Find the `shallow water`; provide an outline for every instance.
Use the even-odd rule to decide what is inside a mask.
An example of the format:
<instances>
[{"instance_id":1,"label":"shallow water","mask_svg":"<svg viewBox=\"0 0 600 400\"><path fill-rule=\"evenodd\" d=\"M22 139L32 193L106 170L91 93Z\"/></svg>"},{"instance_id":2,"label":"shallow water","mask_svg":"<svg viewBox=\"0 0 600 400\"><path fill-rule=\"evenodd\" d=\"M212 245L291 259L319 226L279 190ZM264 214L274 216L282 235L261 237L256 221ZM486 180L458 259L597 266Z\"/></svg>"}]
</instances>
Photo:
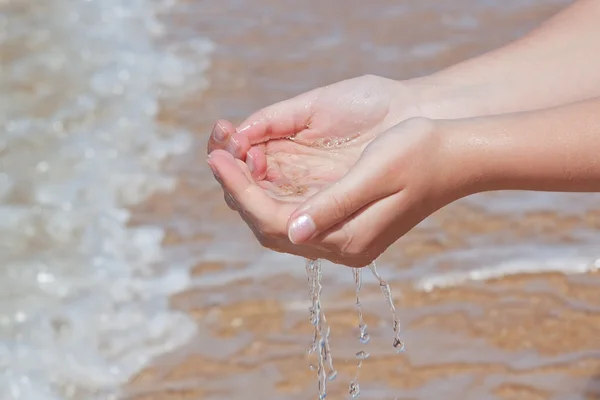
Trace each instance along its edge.
<instances>
[{"instance_id":1,"label":"shallow water","mask_svg":"<svg viewBox=\"0 0 600 400\"><path fill-rule=\"evenodd\" d=\"M323 84L368 72L398 78L424 74L499 45L526 32L568 1L503 1L465 0L450 2L346 1L342 14L339 2L247 1L56 0L0 1L0 100L0 399L107 399L131 379L124 396L141 399L212 398L316 398L316 381L305 354L313 332L307 319L306 278L302 260L260 249L237 215L229 212L203 159L203 147L212 122L220 116L238 121L259 107ZM432 399L597 398L598 348L598 276L594 274L600 223L600 196L508 192L473 196L433 215L381 257L379 269L397 295L396 305L408 351L399 355L390 347L392 324L377 281L366 276L361 291L362 311L372 339L367 345L359 344L354 279L349 270L324 264L323 305L332 328L330 339L340 377L328 385L329 398L344 398L356 370L356 354L360 349L370 354L360 369L360 398ZM139 374L158 355L155 366ZM566 278L548 272L568 273Z\"/></svg>"},{"instance_id":2,"label":"shallow water","mask_svg":"<svg viewBox=\"0 0 600 400\"><path fill-rule=\"evenodd\" d=\"M187 90L202 91L207 82L204 76L212 43L202 38L158 44L164 30L155 15L161 4L142 0L76 1L3 1L1 48L3 63L0 79L2 106L0 110L0 338L0 399L90 398L92 392L109 393L147 363L152 357L181 345L192 336L196 328L187 316L167 308L168 295L184 289L189 282L186 265L166 259L161 247L165 229L159 225L129 227L130 208L146 200L153 192L173 190L177 178L161 169L160 164L167 157L187 152L192 143L190 133L155 121L162 102L180 98Z\"/></svg>"}]
</instances>

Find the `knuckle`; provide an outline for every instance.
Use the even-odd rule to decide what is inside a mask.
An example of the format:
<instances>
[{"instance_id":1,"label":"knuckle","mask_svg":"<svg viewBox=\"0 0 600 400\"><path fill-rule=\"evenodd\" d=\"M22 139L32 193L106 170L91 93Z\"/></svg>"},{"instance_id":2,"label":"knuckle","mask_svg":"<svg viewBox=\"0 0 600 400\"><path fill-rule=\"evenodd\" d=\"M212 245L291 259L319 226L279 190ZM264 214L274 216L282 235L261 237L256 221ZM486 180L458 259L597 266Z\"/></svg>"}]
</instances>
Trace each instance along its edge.
<instances>
[{"instance_id":1,"label":"knuckle","mask_svg":"<svg viewBox=\"0 0 600 400\"><path fill-rule=\"evenodd\" d=\"M343 218L347 216L353 212L353 203L352 199L349 195L345 193L341 193L331 197L331 201L332 205L331 210L332 215L337 219Z\"/></svg>"}]
</instances>

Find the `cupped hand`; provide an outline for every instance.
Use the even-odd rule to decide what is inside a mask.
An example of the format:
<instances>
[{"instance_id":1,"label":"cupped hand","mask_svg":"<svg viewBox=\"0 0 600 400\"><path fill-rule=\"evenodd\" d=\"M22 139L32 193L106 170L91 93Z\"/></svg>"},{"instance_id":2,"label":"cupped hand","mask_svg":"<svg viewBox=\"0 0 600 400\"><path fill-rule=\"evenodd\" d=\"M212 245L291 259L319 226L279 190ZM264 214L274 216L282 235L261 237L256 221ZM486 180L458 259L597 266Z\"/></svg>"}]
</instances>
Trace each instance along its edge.
<instances>
[{"instance_id":1,"label":"cupped hand","mask_svg":"<svg viewBox=\"0 0 600 400\"><path fill-rule=\"evenodd\" d=\"M456 195L450 170L444 161L447 152L434 123L427 119L413 118L387 129L388 118L386 109L377 117L366 122L368 117L347 123L340 120L340 126L363 126L365 131L350 136L350 130L331 125L333 136L328 136L323 132L311 137L315 131L310 127L306 135L287 138L276 135L262 146L249 148L246 159L254 160L249 163L235 157L229 152L217 149L210 153L208 162L223 187L230 206L239 212L262 245L277 251L299 255L311 259L322 258L352 267L361 267L370 263L395 241L431 213L454 199Z\"/></svg>"},{"instance_id":2,"label":"cupped hand","mask_svg":"<svg viewBox=\"0 0 600 400\"><path fill-rule=\"evenodd\" d=\"M230 122L223 120L216 122L208 143L208 153L223 148L242 161L247 161L255 177L262 178L266 172L267 163L274 154L284 152L295 154L300 145L332 146L359 137L363 142L370 139L405 119L420 116L415 90L407 83L370 75L343 81L313 90L288 100L277 103L252 114L235 129ZM272 149L269 142L273 140L293 137L293 141L278 142ZM269 167L276 166L276 163L269 163Z\"/></svg>"}]
</instances>

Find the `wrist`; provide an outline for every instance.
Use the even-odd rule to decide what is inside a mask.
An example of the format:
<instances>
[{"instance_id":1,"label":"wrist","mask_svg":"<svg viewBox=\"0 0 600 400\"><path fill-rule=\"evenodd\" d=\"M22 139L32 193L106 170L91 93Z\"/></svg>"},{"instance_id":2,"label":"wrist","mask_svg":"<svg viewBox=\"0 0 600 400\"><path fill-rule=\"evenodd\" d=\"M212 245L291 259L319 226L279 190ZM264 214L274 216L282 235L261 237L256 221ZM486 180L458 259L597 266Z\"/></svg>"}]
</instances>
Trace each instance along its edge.
<instances>
[{"instance_id":1,"label":"wrist","mask_svg":"<svg viewBox=\"0 0 600 400\"><path fill-rule=\"evenodd\" d=\"M438 163L437 167L440 172L440 182L445 188L446 196L452 201L484 191L493 190L494 172L492 167L495 163L492 158L496 155L491 154L486 146L489 146L488 139L480 129L477 118L466 118L454 120L440 120L434 121L438 145L437 157Z\"/></svg>"},{"instance_id":2,"label":"wrist","mask_svg":"<svg viewBox=\"0 0 600 400\"><path fill-rule=\"evenodd\" d=\"M401 163L395 166L394 171L399 171L399 180L397 189L410 188L411 196L419 205L429 213L454 201L480 191L485 177L480 175L481 170L477 166L479 150L474 148L462 130L462 126L468 120L435 120L421 117L407 119L396 127L397 136L401 141L402 155L396 158ZM398 147L391 145L386 147L392 149Z\"/></svg>"},{"instance_id":3,"label":"wrist","mask_svg":"<svg viewBox=\"0 0 600 400\"><path fill-rule=\"evenodd\" d=\"M422 77L408 80L403 82L410 92L419 111L419 116L435 120L442 119L452 119L467 118L476 116L492 114L493 110L484 99L492 97L493 89L489 85L477 84L472 85L444 79L435 75Z\"/></svg>"}]
</instances>

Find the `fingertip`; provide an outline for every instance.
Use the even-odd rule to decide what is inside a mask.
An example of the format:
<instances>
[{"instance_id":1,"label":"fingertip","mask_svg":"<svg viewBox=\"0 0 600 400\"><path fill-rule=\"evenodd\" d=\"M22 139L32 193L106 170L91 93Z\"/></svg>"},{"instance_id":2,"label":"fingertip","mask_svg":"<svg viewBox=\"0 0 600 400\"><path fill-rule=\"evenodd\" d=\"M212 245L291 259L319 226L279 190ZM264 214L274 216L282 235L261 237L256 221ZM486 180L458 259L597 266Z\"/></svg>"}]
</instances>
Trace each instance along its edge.
<instances>
[{"instance_id":1,"label":"fingertip","mask_svg":"<svg viewBox=\"0 0 600 400\"><path fill-rule=\"evenodd\" d=\"M265 179L267 167L267 162L265 153L260 148L256 147L251 147L247 153L246 162L251 173L254 179L259 180Z\"/></svg>"},{"instance_id":2,"label":"fingertip","mask_svg":"<svg viewBox=\"0 0 600 400\"><path fill-rule=\"evenodd\" d=\"M209 167L212 171L214 175L217 180L220 178L217 167L216 166L214 162L211 158L207 158L207 160L206 160Z\"/></svg>"},{"instance_id":3,"label":"fingertip","mask_svg":"<svg viewBox=\"0 0 600 400\"><path fill-rule=\"evenodd\" d=\"M251 147L250 143L247 137L240 134L235 133L230 136L225 149L236 158L241 160L245 160L248 152Z\"/></svg>"},{"instance_id":4,"label":"fingertip","mask_svg":"<svg viewBox=\"0 0 600 400\"><path fill-rule=\"evenodd\" d=\"M209 154L207 158L207 162L211 169L216 174L220 177L222 175L221 171L231 166L238 166L235 162L235 158L231 154L224 150L218 149L213 151Z\"/></svg>"},{"instance_id":5,"label":"fingertip","mask_svg":"<svg viewBox=\"0 0 600 400\"><path fill-rule=\"evenodd\" d=\"M292 223L292 222L296 220L301 216L309 213L309 211L311 208L311 203L310 199L304 203L302 204L293 211L290 216L289 221L290 227Z\"/></svg>"},{"instance_id":6,"label":"fingertip","mask_svg":"<svg viewBox=\"0 0 600 400\"><path fill-rule=\"evenodd\" d=\"M233 127L228 121L224 120L218 120L215 124L213 128L212 135L215 140L215 142L220 143L225 143L230 135L236 131Z\"/></svg>"},{"instance_id":7,"label":"fingertip","mask_svg":"<svg viewBox=\"0 0 600 400\"><path fill-rule=\"evenodd\" d=\"M232 159L233 157L230 153L222 149L217 149L212 151L211 151L208 156L208 161L213 163L217 160L224 159Z\"/></svg>"},{"instance_id":8,"label":"fingertip","mask_svg":"<svg viewBox=\"0 0 600 400\"><path fill-rule=\"evenodd\" d=\"M300 244L305 242L312 238L316 232L316 226L311 216L307 214L303 214L298 217L292 220L288 228L288 237L291 242L295 244Z\"/></svg>"},{"instance_id":9,"label":"fingertip","mask_svg":"<svg viewBox=\"0 0 600 400\"><path fill-rule=\"evenodd\" d=\"M211 134L210 134L207 146L207 152L209 153L217 149L223 149L226 145L231 135L235 133L235 129L229 121L225 120L218 120L213 127Z\"/></svg>"}]
</instances>

